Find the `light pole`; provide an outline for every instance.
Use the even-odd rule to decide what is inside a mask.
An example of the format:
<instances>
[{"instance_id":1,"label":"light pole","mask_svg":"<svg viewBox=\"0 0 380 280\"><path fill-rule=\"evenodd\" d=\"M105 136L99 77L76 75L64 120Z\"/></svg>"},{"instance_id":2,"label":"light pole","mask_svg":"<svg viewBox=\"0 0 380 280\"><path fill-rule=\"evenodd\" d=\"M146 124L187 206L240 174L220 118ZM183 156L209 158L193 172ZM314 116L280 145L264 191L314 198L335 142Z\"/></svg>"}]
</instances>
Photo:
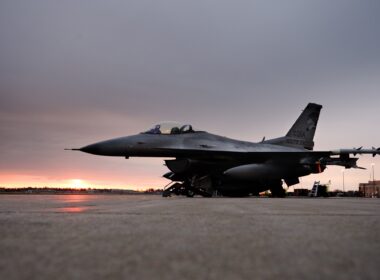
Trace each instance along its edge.
<instances>
[{"instance_id":1,"label":"light pole","mask_svg":"<svg viewBox=\"0 0 380 280\"><path fill-rule=\"evenodd\" d=\"M375 168L375 163L373 163L371 164L372 170L372 176L373 192L372 197L375 197L376 194L375 189L375 173L374 166Z\"/></svg>"},{"instance_id":2,"label":"light pole","mask_svg":"<svg viewBox=\"0 0 380 280\"><path fill-rule=\"evenodd\" d=\"M343 187L343 193L345 193L345 169L342 169L342 181L343 185L342 183Z\"/></svg>"},{"instance_id":3,"label":"light pole","mask_svg":"<svg viewBox=\"0 0 380 280\"><path fill-rule=\"evenodd\" d=\"M375 173L374 166L375 168L375 163L373 163L371 164L372 170L372 180L374 184L375 178Z\"/></svg>"}]
</instances>

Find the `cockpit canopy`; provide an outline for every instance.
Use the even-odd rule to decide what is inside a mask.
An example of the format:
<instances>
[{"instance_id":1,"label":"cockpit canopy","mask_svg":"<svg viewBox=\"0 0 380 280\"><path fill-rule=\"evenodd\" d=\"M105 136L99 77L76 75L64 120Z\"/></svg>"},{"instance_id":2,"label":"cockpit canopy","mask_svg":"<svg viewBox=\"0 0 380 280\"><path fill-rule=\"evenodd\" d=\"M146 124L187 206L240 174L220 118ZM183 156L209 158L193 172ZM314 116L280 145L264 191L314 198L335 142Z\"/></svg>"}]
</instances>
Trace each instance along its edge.
<instances>
[{"instance_id":1,"label":"cockpit canopy","mask_svg":"<svg viewBox=\"0 0 380 280\"><path fill-rule=\"evenodd\" d=\"M186 124L174 122L162 122L164 123L157 124L152 128L145 132L142 133L147 134L164 134L168 135L179 134L192 133L196 132L190 124Z\"/></svg>"}]
</instances>

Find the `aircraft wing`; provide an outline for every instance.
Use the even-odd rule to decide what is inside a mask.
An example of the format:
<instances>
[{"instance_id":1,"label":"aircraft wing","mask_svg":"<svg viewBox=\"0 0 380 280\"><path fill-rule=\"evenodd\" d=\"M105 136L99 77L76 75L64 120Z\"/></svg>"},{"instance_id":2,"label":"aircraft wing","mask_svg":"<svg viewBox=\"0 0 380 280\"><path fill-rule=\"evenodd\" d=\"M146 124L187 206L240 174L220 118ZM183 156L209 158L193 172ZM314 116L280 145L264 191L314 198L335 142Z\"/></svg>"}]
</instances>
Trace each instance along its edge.
<instances>
[{"instance_id":1,"label":"aircraft wing","mask_svg":"<svg viewBox=\"0 0 380 280\"><path fill-rule=\"evenodd\" d=\"M238 161L244 163L261 163L270 161L287 164L290 163L313 164L332 165L339 165L348 168L361 168L356 165L358 158L350 157L350 155L355 155L369 154L375 156L380 154L380 148L365 149L361 148L353 149L343 149L327 151L309 151L305 150L271 151L266 150L258 151L231 151L207 149L165 149L156 149L157 151L170 154L177 158L185 158L201 160L223 160Z\"/></svg>"}]
</instances>

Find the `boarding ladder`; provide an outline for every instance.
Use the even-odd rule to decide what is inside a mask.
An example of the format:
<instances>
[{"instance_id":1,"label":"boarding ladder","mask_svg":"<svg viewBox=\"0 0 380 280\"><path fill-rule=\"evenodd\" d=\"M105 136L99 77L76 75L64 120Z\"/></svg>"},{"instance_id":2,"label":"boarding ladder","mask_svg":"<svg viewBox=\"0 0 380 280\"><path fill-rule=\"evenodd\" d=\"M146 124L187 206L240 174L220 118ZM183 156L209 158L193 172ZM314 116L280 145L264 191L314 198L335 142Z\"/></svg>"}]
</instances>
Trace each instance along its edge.
<instances>
[{"instance_id":1,"label":"boarding ladder","mask_svg":"<svg viewBox=\"0 0 380 280\"><path fill-rule=\"evenodd\" d=\"M318 188L320 184L320 181L315 181L311 191L309 192L308 196L311 197L317 197L318 195Z\"/></svg>"}]
</instances>

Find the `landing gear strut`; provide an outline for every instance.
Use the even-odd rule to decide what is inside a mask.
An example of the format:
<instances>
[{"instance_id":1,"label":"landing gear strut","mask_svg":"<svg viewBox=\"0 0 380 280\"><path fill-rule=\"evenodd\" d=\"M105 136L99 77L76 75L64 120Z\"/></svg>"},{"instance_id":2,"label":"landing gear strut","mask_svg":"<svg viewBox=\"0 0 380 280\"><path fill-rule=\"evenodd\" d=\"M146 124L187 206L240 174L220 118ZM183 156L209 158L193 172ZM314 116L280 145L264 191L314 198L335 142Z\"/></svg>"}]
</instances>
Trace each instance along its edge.
<instances>
[{"instance_id":1,"label":"landing gear strut","mask_svg":"<svg viewBox=\"0 0 380 280\"><path fill-rule=\"evenodd\" d=\"M270 187L270 192L271 190L272 197L283 198L286 196L286 192L282 186L282 182L275 184Z\"/></svg>"}]
</instances>

